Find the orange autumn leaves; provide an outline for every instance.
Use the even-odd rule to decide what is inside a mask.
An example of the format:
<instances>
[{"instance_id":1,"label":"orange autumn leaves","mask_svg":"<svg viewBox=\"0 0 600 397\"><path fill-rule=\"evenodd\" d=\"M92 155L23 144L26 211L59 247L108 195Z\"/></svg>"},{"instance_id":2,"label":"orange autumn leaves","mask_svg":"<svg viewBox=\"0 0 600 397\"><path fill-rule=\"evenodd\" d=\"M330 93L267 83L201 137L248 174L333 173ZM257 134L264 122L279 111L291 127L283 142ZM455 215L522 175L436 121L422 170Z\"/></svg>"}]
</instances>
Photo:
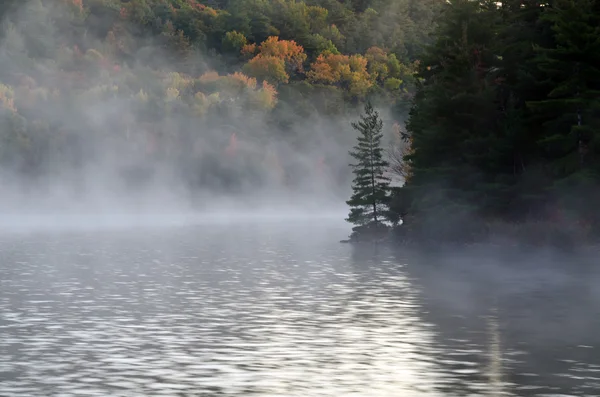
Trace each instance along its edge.
<instances>
[{"instance_id":1,"label":"orange autumn leaves","mask_svg":"<svg viewBox=\"0 0 600 397\"><path fill-rule=\"evenodd\" d=\"M272 36L265 40L257 49L256 45L247 45L242 48L243 55L253 55L257 50L258 52L244 67L245 73L258 79L265 80L274 84L285 83L289 82L290 74L294 73L301 72L303 64L306 60L307 56L304 52L304 48L292 40L281 40L276 36Z\"/></svg>"},{"instance_id":2,"label":"orange autumn leaves","mask_svg":"<svg viewBox=\"0 0 600 397\"><path fill-rule=\"evenodd\" d=\"M402 84L400 65L396 58L392 55L388 55L383 49L373 47L368 50L365 56L359 54L351 55L335 54L326 50L318 56L316 60L309 65L308 72L304 73L304 67L307 57L302 46L291 40L281 40L276 36L272 36L259 45L253 44L246 44L241 49L242 57L251 58L243 67L244 73L257 79L267 81L275 86L280 84L289 83L291 76L305 74L310 83L335 86L345 89L351 96L364 97L374 85L380 84L392 91L399 88Z\"/></svg>"},{"instance_id":3,"label":"orange autumn leaves","mask_svg":"<svg viewBox=\"0 0 600 397\"><path fill-rule=\"evenodd\" d=\"M374 84L374 80L367 70L368 61L363 55L347 55L327 53L319 55L315 63L311 64L311 69L308 73L308 79L313 83L317 83L333 85L340 85L347 88L351 95L358 96L364 96L367 92Z\"/></svg>"}]
</instances>

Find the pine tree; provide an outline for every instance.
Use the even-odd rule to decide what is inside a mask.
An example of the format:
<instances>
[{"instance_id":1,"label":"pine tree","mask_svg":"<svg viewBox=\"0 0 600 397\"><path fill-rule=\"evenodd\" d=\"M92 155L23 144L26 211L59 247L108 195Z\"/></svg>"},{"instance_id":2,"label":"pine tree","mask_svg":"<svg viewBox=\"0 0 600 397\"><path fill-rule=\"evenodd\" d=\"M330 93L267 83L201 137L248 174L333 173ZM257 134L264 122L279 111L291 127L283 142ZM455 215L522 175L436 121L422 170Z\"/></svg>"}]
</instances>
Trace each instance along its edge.
<instances>
[{"instance_id":1,"label":"pine tree","mask_svg":"<svg viewBox=\"0 0 600 397\"><path fill-rule=\"evenodd\" d=\"M551 89L545 99L529 101L528 105L536 113L546 117L542 125L543 136L537 142L544 157L547 173L551 182L549 191L557 211L570 218L579 219L594 223L597 228L600 224L600 217L597 210L597 204L600 193L598 186L600 175L600 118L598 111L600 107L600 3L594 0L556 0L550 7L546 7L541 17L542 21L549 23L554 34L555 45L535 47L539 56L534 59L539 70L544 73L547 81L551 82Z\"/></svg>"},{"instance_id":2,"label":"pine tree","mask_svg":"<svg viewBox=\"0 0 600 397\"><path fill-rule=\"evenodd\" d=\"M361 115L359 122L350 124L360 133L356 147L349 154L357 160L357 164L351 164L355 177L353 181L353 194L347 203L351 208L347 221L356 225L353 229L353 237L356 238L367 233L371 235L380 233L388 227L382 222L388 219L389 206L390 179L383 174L389 165L383 158L383 150L381 146L383 123L376 111L369 102L365 105L365 115Z\"/></svg>"},{"instance_id":3,"label":"pine tree","mask_svg":"<svg viewBox=\"0 0 600 397\"><path fill-rule=\"evenodd\" d=\"M491 77L499 61L493 49L498 21L497 5L492 1L451 0L445 5L437 26L435 42L429 47L422 60L419 73L420 81L407 124L407 130L412 139L412 153L405 158L411 165L412 177L403 188L402 196L411 198L405 225L425 239L470 239L479 233L480 227L475 220L491 217L501 212L513 172L510 143L499 128L502 116L497 99L497 85Z\"/></svg>"}]
</instances>

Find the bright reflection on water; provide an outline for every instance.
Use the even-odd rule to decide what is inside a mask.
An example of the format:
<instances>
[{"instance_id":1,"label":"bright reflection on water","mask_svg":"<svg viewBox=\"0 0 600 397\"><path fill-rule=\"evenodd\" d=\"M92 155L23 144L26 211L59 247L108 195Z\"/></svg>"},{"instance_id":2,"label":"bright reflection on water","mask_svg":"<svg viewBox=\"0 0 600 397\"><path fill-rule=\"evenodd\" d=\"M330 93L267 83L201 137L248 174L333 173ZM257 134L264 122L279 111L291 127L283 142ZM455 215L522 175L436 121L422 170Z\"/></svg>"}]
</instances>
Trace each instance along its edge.
<instances>
[{"instance_id":1,"label":"bright reflection on water","mask_svg":"<svg viewBox=\"0 0 600 397\"><path fill-rule=\"evenodd\" d=\"M450 264L423 264L380 248L377 252L360 252L337 242L347 234L346 225L330 224L316 230L306 227L312 222L282 225L221 224L209 226L46 234L0 235L0 396L303 396L534 396L595 395L600 388L600 359L597 352L597 299L589 277L546 275L542 277L516 268L474 275L449 270Z\"/></svg>"}]
</instances>

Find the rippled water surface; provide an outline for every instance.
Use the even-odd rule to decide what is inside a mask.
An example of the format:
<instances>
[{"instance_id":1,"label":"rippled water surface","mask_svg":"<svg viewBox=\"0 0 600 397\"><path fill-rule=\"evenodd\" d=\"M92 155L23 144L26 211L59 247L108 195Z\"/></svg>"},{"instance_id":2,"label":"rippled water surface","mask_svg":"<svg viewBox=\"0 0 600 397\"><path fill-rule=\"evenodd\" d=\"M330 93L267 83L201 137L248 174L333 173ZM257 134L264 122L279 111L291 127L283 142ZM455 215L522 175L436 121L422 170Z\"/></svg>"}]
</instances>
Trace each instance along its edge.
<instances>
[{"instance_id":1,"label":"rippled water surface","mask_svg":"<svg viewBox=\"0 0 600 397\"><path fill-rule=\"evenodd\" d=\"M0 396L305 396L587 396L600 395L599 279L591 270L575 271L572 263L545 265L551 256L507 265L484 256L435 258L388 252L385 248L357 250L337 242L347 234L347 226L327 223L317 228L313 221L289 223L229 224L149 229L0 235Z\"/></svg>"}]
</instances>

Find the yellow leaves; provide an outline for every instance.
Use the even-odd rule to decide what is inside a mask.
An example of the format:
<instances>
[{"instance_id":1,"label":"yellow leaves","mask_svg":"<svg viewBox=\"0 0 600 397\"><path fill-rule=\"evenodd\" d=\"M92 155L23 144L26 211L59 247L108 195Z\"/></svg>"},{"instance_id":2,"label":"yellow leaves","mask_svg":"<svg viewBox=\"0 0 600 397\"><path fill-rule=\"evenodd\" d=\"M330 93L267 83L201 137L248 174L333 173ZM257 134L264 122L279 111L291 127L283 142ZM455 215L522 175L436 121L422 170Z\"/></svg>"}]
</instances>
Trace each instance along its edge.
<instances>
[{"instance_id":1,"label":"yellow leaves","mask_svg":"<svg viewBox=\"0 0 600 397\"><path fill-rule=\"evenodd\" d=\"M193 98L192 105L192 109L195 114L199 116L202 116L206 114L211 105L217 104L221 102L220 96L218 92L212 94L208 96L201 92L197 92Z\"/></svg>"},{"instance_id":2,"label":"yellow leaves","mask_svg":"<svg viewBox=\"0 0 600 397\"><path fill-rule=\"evenodd\" d=\"M180 92L177 88L172 87L168 87L166 90L166 101L169 102L170 102L174 101L179 98Z\"/></svg>"},{"instance_id":3,"label":"yellow leaves","mask_svg":"<svg viewBox=\"0 0 600 397\"><path fill-rule=\"evenodd\" d=\"M201 92L197 92L194 96L192 104L192 109L194 114L198 116L202 116L206 114L209 105L206 96Z\"/></svg>"},{"instance_id":4,"label":"yellow leaves","mask_svg":"<svg viewBox=\"0 0 600 397\"><path fill-rule=\"evenodd\" d=\"M143 103L147 103L149 99L148 94L142 89L136 94L135 98L139 101Z\"/></svg>"},{"instance_id":5,"label":"yellow leaves","mask_svg":"<svg viewBox=\"0 0 600 397\"><path fill-rule=\"evenodd\" d=\"M276 36L271 36L264 41L257 49L255 44L247 45L242 48L242 54L247 56L259 52L243 67L244 73L261 80L265 80L273 84L284 83L288 83L290 76L290 72L302 71L302 67L307 57L302 46L291 40L281 40Z\"/></svg>"},{"instance_id":6,"label":"yellow leaves","mask_svg":"<svg viewBox=\"0 0 600 397\"><path fill-rule=\"evenodd\" d=\"M274 108L277 102L277 92L274 86L270 84L266 81L263 81L262 88L259 90L254 92L253 101L259 108L269 110Z\"/></svg>"},{"instance_id":7,"label":"yellow leaves","mask_svg":"<svg viewBox=\"0 0 600 397\"><path fill-rule=\"evenodd\" d=\"M321 54L311 66L308 76L310 82L317 83L346 86L351 95L358 96L364 96L373 84L373 80L367 70L368 59L360 55L354 55L350 56L338 54L326 53L328 54Z\"/></svg>"},{"instance_id":8,"label":"yellow leaves","mask_svg":"<svg viewBox=\"0 0 600 397\"><path fill-rule=\"evenodd\" d=\"M211 71L203 74L198 80L200 84L214 89L230 91L234 91L238 93L247 89L256 89L257 84L257 80L240 72L236 72L225 76L220 76L216 71Z\"/></svg>"},{"instance_id":9,"label":"yellow leaves","mask_svg":"<svg viewBox=\"0 0 600 397\"><path fill-rule=\"evenodd\" d=\"M271 36L262 43L259 48L261 56L272 56L283 60L297 69L301 69L303 63L307 57L302 46L298 45L294 40L281 40L276 36Z\"/></svg>"},{"instance_id":10,"label":"yellow leaves","mask_svg":"<svg viewBox=\"0 0 600 397\"><path fill-rule=\"evenodd\" d=\"M221 100L219 92L215 92L208 96L207 99L209 105L215 104L221 102Z\"/></svg>"},{"instance_id":11,"label":"yellow leaves","mask_svg":"<svg viewBox=\"0 0 600 397\"><path fill-rule=\"evenodd\" d=\"M191 77L176 72L168 73L166 77L167 85L176 89L180 91L185 89L193 85L194 81Z\"/></svg>"},{"instance_id":12,"label":"yellow leaves","mask_svg":"<svg viewBox=\"0 0 600 397\"><path fill-rule=\"evenodd\" d=\"M353 55L349 57L348 65L349 63L350 68L353 72L366 73L367 69L367 64L368 62L366 58L360 55Z\"/></svg>"},{"instance_id":13,"label":"yellow leaves","mask_svg":"<svg viewBox=\"0 0 600 397\"><path fill-rule=\"evenodd\" d=\"M384 82L384 88L388 90L389 91L394 91L398 90L402 86L403 82L402 80L395 78L387 78Z\"/></svg>"},{"instance_id":14,"label":"yellow leaves","mask_svg":"<svg viewBox=\"0 0 600 397\"><path fill-rule=\"evenodd\" d=\"M387 52L382 49L378 47L371 47L366 52L365 56L368 61L368 69L369 73L373 76L373 78L383 83L388 76L389 76L390 72L388 65L388 56Z\"/></svg>"},{"instance_id":15,"label":"yellow leaves","mask_svg":"<svg viewBox=\"0 0 600 397\"><path fill-rule=\"evenodd\" d=\"M289 80L289 76L285 70L285 64L284 60L273 56L264 56L260 54L247 63L243 68L245 73L261 80L265 80L275 84L280 83L287 83Z\"/></svg>"},{"instance_id":16,"label":"yellow leaves","mask_svg":"<svg viewBox=\"0 0 600 397\"><path fill-rule=\"evenodd\" d=\"M254 107L263 110L270 110L277 104L277 90L273 85L266 81L259 85L256 78L250 77L243 73L238 72L220 77L217 72L207 72L198 79L204 89L213 93L207 96L204 92L197 92L194 97L193 102L193 109L195 114L200 115L205 114L210 106L219 102L234 103L246 101Z\"/></svg>"},{"instance_id":17,"label":"yellow leaves","mask_svg":"<svg viewBox=\"0 0 600 397\"><path fill-rule=\"evenodd\" d=\"M4 85L5 84L0 84L0 105L1 107L10 111L13 113L17 112L14 102L14 91L12 87Z\"/></svg>"}]
</instances>

